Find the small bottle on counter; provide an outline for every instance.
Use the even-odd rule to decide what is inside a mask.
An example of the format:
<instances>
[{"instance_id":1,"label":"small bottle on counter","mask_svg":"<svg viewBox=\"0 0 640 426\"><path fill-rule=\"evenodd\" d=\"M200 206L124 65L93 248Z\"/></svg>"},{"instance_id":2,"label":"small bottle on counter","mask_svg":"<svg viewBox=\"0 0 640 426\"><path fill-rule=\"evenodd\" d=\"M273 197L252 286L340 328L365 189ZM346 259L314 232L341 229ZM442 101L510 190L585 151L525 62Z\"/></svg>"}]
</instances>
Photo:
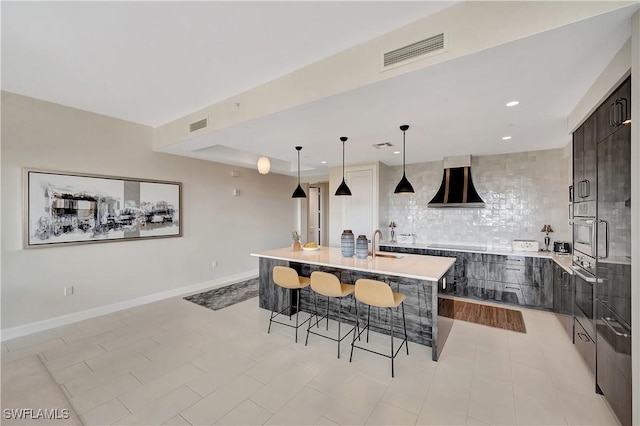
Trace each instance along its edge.
<instances>
[{"instance_id":1,"label":"small bottle on counter","mask_svg":"<svg viewBox=\"0 0 640 426\"><path fill-rule=\"evenodd\" d=\"M341 236L341 253L343 257L353 257L355 250L355 243L354 236L352 230L344 230Z\"/></svg>"}]
</instances>

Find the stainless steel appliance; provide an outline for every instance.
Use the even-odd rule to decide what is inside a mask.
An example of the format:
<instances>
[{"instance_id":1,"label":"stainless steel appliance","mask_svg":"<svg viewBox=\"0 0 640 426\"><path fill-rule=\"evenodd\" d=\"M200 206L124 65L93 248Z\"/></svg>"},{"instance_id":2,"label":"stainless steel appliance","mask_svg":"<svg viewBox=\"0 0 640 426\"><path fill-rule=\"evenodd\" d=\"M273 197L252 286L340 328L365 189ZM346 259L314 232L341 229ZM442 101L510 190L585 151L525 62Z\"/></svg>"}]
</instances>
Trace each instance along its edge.
<instances>
[{"instance_id":1,"label":"stainless steel appliance","mask_svg":"<svg viewBox=\"0 0 640 426\"><path fill-rule=\"evenodd\" d=\"M554 241L553 247L553 251L556 253L563 254L567 254L571 252L570 245L570 243L563 241Z\"/></svg>"},{"instance_id":2,"label":"stainless steel appliance","mask_svg":"<svg viewBox=\"0 0 640 426\"><path fill-rule=\"evenodd\" d=\"M591 258L595 258L596 254L596 234L597 230L595 217L588 218L573 218L574 251Z\"/></svg>"}]
</instances>

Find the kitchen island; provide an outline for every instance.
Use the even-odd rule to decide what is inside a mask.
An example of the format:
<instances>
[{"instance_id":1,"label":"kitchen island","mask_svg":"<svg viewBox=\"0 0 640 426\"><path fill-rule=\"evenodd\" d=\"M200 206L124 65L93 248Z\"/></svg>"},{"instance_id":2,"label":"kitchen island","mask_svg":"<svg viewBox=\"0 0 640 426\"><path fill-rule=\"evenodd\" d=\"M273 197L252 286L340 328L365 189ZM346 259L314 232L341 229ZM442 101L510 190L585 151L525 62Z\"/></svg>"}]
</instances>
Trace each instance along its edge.
<instances>
[{"instance_id":1,"label":"kitchen island","mask_svg":"<svg viewBox=\"0 0 640 426\"><path fill-rule=\"evenodd\" d=\"M333 273L339 277L342 282L353 283L360 278L368 278L387 282L394 290L406 294L405 306L408 340L414 342L432 347L432 359L436 362L442 350L453 320L438 316L438 285L444 285L443 278L455 262L455 258L406 254L392 255L388 253L377 254L375 258L369 256L365 259L342 257L340 248L328 247L321 247L316 251L305 251L295 252L288 247L251 254L259 258L259 307L266 309L279 311L285 307L288 299L286 290L273 284L272 268L279 265L293 267L301 276L309 276L314 271L323 271ZM330 316L337 319L338 303L343 303L342 321L355 324L355 315L350 298L343 300L331 300ZM313 292L309 289L300 291L300 311L312 312L313 307ZM388 328L388 314L382 310L377 314L372 311L371 319L372 327Z\"/></svg>"}]
</instances>

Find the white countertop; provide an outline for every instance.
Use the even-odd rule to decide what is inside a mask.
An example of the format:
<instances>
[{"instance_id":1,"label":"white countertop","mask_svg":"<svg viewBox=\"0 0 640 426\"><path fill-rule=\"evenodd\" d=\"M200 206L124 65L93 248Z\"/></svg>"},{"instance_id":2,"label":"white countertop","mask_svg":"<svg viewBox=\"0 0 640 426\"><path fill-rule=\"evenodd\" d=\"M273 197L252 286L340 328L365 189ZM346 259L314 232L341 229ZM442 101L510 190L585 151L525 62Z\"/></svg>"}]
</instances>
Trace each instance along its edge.
<instances>
[{"instance_id":1,"label":"white countertop","mask_svg":"<svg viewBox=\"0 0 640 426\"><path fill-rule=\"evenodd\" d=\"M399 254L402 258L397 259L381 257L362 259L342 257L340 247L322 247L317 251L306 251L294 252L291 247L287 247L250 254L255 256L315 265L335 267L345 269L362 271L430 281L437 281L445 275L455 262L454 258L408 254Z\"/></svg>"},{"instance_id":2,"label":"white countertop","mask_svg":"<svg viewBox=\"0 0 640 426\"><path fill-rule=\"evenodd\" d=\"M440 247L436 244L432 243L394 244L381 242L380 246L396 247L424 249L443 251L466 252L486 254L508 255L528 257L547 258L551 259L566 271L571 274L573 274L573 270L571 269L572 259L572 255L568 254L564 255L557 254L553 252L538 251L532 252L520 252L509 250L488 249L484 250L457 248L448 248Z\"/></svg>"}]
</instances>

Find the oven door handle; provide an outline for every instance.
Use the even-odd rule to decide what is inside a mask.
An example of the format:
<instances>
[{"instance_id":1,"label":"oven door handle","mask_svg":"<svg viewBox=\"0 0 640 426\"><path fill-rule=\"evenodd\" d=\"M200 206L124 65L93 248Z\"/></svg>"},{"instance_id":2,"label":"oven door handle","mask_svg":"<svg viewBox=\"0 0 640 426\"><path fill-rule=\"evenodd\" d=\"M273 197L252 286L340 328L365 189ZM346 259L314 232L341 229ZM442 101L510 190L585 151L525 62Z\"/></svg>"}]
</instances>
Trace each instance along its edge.
<instances>
[{"instance_id":1,"label":"oven door handle","mask_svg":"<svg viewBox=\"0 0 640 426\"><path fill-rule=\"evenodd\" d=\"M581 272L575 267L572 266L571 268L577 276L584 280L584 281L592 283L597 283L597 279L594 277L589 277L585 275Z\"/></svg>"}]
</instances>

